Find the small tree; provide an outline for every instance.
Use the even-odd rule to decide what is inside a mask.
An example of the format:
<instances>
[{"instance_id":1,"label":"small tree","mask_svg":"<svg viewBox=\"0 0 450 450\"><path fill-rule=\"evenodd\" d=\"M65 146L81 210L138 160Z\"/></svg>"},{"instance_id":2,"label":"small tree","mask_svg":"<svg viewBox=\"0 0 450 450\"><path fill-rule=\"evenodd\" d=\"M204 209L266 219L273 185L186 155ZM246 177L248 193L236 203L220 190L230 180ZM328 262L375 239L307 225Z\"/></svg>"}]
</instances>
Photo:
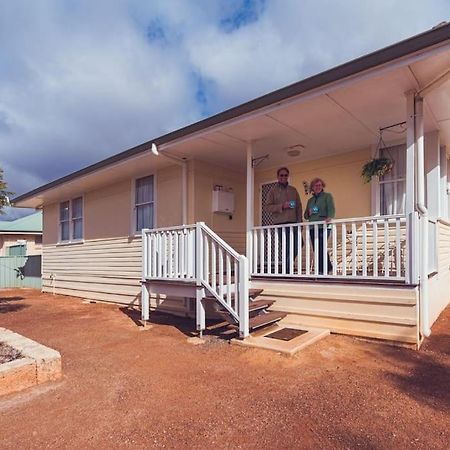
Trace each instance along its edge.
<instances>
[{"instance_id":1,"label":"small tree","mask_svg":"<svg viewBox=\"0 0 450 450\"><path fill-rule=\"evenodd\" d=\"M7 185L6 181L3 180L3 169L0 168L0 214L4 214L3 208L10 205L9 200L9 196L13 195L14 193L10 191L7 190Z\"/></svg>"}]
</instances>

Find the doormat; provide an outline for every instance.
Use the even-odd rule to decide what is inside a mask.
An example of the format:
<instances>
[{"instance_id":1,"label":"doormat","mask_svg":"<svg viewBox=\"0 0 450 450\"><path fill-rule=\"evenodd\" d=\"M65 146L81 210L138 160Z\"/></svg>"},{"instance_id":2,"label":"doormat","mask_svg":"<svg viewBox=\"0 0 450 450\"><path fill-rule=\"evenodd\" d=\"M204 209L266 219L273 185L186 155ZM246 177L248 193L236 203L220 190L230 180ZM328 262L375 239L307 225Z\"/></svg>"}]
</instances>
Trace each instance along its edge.
<instances>
[{"instance_id":1,"label":"doormat","mask_svg":"<svg viewBox=\"0 0 450 450\"><path fill-rule=\"evenodd\" d=\"M265 336L264 337L280 340L285 341L289 341L293 339L306 333L308 332L304 330L295 329L291 328L283 328L281 329Z\"/></svg>"}]
</instances>

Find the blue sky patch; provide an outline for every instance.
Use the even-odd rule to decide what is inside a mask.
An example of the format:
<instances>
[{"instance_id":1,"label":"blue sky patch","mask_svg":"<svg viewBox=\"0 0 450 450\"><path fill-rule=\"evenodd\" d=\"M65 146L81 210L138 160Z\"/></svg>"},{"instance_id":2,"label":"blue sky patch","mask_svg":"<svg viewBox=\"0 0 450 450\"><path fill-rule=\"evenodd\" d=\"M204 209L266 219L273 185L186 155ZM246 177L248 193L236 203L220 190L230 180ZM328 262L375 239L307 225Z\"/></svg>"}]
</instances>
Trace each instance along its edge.
<instances>
[{"instance_id":1,"label":"blue sky patch","mask_svg":"<svg viewBox=\"0 0 450 450\"><path fill-rule=\"evenodd\" d=\"M159 18L154 18L156 19L151 20L146 29L146 33L147 39L151 42L167 43L167 37L165 28L162 22Z\"/></svg>"},{"instance_id":2,"label":"blue sky patch","mask_svg":"<svg viewBox=\"0 0 450 450\"><path fill-rule=\"evenodd\" d=\"M211 80L201 76L198 72L193 72L192 75L194 81L195 89L195 99L200 108L201 117L206 117L211 115L217 112L217 106L214 101L216 87L215 82Z\"/></svg>"},{"instance_id":3,"label":"blue sky patch","mask_svg":"<svg viewBox=\"0 0 450 450\"><path fill-rule=\"evenodd\" d=\"M239 6L232 11L225 17L221 19L220 26L225 32L230 33L248 24L256 22L264 11L266 0L241 0Z\"/></svg>"}]
</instances>

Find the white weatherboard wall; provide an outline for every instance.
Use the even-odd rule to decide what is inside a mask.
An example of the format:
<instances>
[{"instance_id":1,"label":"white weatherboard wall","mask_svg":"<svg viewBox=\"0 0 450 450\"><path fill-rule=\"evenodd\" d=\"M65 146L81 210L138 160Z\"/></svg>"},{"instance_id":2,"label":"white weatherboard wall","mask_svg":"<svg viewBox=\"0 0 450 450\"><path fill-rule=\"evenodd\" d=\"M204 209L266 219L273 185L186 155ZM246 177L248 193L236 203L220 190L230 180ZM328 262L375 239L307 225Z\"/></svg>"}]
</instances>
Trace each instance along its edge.
<instances>
[{"instance_id":1,"label":"white weatherboard wall","mask_svg":"<svg viewBox=\"0 0 450 450\"><path fill-rule=\"evenodd\" d=\"M450 301L450 223L442 221L438 221L438 227L437 231L438 237L438 271L429 280L429 308L430 326L434 323L440 314Z\"/></svg>"},{"instance_id":2,"label":"white weatherboard wall","mask_svg":"<svg viewBox=\"0 0 450 450\"><path fill-rule=\"evenodd\" d=\"M100 239L90 240L78 245L44 245L43 262L42 291L100 301L123 304L133 306L140 306L142 267L142 259L141 236L106 239ZM184 316L189 314L190 303L181 298L167 298L163 296L152 296L150 304L151 308Z\"/></svg>"},{"instance_id":3,"label":"white weatherboard wall","mask_svg":"<svg viewBox=\"0 0 450 450\"><path fill-rule=\"evenodd\" d=\"M98 300L129 304L138 304L140 293L141 263L141 238L120 237L120 238L90 240L78 245L45 245L43 249L42 286L43 291Z\"/></svg>"}]
</instances>

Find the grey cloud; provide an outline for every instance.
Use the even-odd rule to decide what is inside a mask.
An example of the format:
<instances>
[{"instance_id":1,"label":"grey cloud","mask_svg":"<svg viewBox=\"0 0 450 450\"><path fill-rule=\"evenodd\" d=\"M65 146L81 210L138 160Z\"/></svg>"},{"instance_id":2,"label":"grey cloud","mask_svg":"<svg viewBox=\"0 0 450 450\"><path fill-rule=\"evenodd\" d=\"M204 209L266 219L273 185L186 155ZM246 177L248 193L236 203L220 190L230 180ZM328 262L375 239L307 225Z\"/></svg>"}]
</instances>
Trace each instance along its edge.
<instances>
[{"instance_id":1,"label":"grey cloud","mask_svg":"<svg viewBox=\"0 0 450 450\"><path fill-rule=\"evenodd\" d=\"M0 4L0 161L11 188L19 194L146 140L200 119L204 113L212 114L332 66L425 30L446 18L448 2L444 0L399 2L384 0L376 2L350 0L345 2L330 1L292 0L256 2L257 14L237 28L223 26L223 21L244 5L242 1L172 0L69 1L49 0L37 2L18 0Z\"/></svg>"}]
</instances>

